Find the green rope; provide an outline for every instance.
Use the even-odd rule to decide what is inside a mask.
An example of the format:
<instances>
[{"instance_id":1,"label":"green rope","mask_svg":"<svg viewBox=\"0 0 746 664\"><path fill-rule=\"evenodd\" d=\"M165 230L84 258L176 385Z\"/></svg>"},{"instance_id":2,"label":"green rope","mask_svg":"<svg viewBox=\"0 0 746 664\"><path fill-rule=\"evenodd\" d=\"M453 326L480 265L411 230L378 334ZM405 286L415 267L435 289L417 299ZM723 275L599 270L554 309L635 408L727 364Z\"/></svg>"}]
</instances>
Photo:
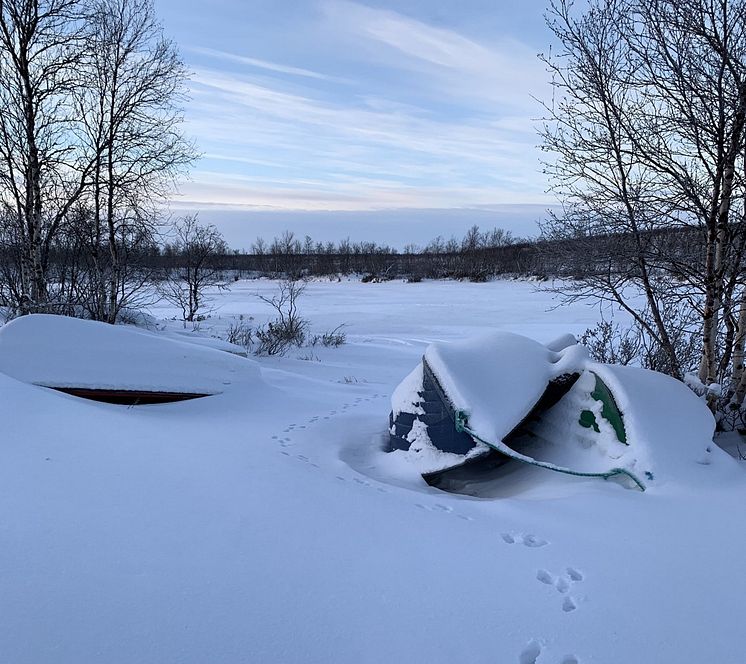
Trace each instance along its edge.
<instances>
[{"instance_id":1,"label":"green rope","mask_svg":"<svg viewBox=\"0 0 746 664\"><path fill-rule=\"evenodd\" d=\"M455 418L455 424L457 432L465 432L475 440L496 450L506 456L525 463L557 472L580 477L593 477L607 479L614 476L623 475L630 479L643 493L646 488L639 478L629 471L623 468L614 468L605 472L589 472L577 471L534 459L516 452L506 445L492 443L482 439L473 430L468 427L466 414L462 411L456 411Z\"/></svg>"}]
</instances>

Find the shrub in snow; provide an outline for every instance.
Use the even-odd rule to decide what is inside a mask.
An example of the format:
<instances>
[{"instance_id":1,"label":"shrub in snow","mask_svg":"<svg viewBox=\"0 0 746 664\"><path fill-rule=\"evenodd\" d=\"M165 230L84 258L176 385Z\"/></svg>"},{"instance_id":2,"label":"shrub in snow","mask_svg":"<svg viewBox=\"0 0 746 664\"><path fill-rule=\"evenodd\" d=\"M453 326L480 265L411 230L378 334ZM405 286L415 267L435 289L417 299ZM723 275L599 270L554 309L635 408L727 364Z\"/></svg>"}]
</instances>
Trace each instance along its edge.
<instances>
[{"instance_id":1,"label":"shrub in snow","mask_svg":"<svg viewBox=\"0 0 746 664\"><path fill-rule=\"evenodd\" d=\"M177 268L169 272L166 279L159 284L159 291L164 298L181 309L184 323L204 320L204 309L210 303L205 291L212 287L220 289L227 288L223 275L215 261L216 257L226 252L227 248L220 232L212 225L199 223L196 216L188 216L173 223L172 231L174 238L173 247L178 257L179 264Z\"/></svg>"},{"instance_id":2,"label":"shrub in snow","mask_svg":"<svg viewBox=\"0 0 746 664\"><path fill-rule=\"evenodd\" d=\"M289 321L278 318L257 329L256 336L259 344L255 352L258 356L262 354L271 355L282 355L292 346L302 346L306 339L306 330L308 323L302 319Z\"/></svg>"},{"instance_id":3,"label":"shrub in snow","mask_svg":"<svg viewBox=\"0 0 746 664\"><path fill-rule=\"evenodd\" d=\"M241 319L230 324L226 334L226 341L248 349L253 345L254 339L254 330L248 323L241 318Z\"/></svg>"},{"instance_id":4,"label":"shrub in snow","mask_svg":"<svg viewBox=\"0 0 746 664\"><path fill-rule=\"evenodd\" d=\"M346 334L342 329L344 325L340 325L332 330L319 334L314 335L311 341L311 346L315 346L320 345L324 347L338 347L346 343Z\"/></svg>"},{"instance_id":5,"label":"shrub in snow","mask_svg":"<svg viewBox=\"0 0 746 664\"><path fill-rule=\"evenodd\" d=\"M276 318L256 330L255 335L259 343L256 354L264 354L271 355L284 354L291 346L302 346L307 338L308 321L300 316L298 309L298 300L305 290L306 282L298 280L287 279L279 283L279 292L271 297L257 296L263 301L272 306L276 313Z\"/></svg>"},{"instance_id":6,"label":"shrub in snow","mask_svg":"<svg viewBox=\"0 0 746 664\"><path fill-rule=\"evenodd\" d=\"M627 365L636 361L640 351L640 341L639 334L635 334L633 330L628 328L621 328L618 324L614 324L609 321L601 321L595 327L586 329L579 341L588 349L591 356L596 362Z\"/></svg>"}]
</instances>

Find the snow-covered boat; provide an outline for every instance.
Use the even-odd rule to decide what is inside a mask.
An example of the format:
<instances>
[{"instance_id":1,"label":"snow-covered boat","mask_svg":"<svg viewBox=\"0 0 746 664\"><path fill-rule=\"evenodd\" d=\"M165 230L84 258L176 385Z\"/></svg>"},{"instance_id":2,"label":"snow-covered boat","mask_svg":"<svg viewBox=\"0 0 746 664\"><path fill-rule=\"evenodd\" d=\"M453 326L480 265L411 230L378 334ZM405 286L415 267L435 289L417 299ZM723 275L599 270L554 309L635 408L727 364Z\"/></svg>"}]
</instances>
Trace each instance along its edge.
<instances>
[{"instance_id":1,"label":"snow-covered boat","mask_svg":"<svg viewBox=\"0 0 746 664\"><path fill-rule=\"evenodd\" d=\"M457 469L480 473L497 467L512 459L573 475L608 478L618 476L641 489L645 486L636 473L636 457L630 454L623 416L616 403L613 393L601 376L600 366L590 361L587 351L569 334L545 346L526 337L504 332L494 332L489 335L452 343L435 343L428 347L421 362L393 393L390 419L389 450L401 452L416 466L428 483L438 486ZM535 448L548 453L544 460L534 456ZM594 447L596 454L583 454Z\"/></svg>"},{"instance_id":2,"label":"snow-covered boat","mask_svg":"<svg viewBox=\"0 0 746 664\"><path fill-rule=\"evenodd\" d=\"M204 336L194 344L184 336L174 337L132 326L116 325L55 315L36 314L16 318L0 328L0 372L23 382L94 400L128 405L172 402L219 394L241 381L261 383L258 365L252 360L224 351L225 342L216 348L205 346L212 341Z\"/></svg>"}]
</instances>

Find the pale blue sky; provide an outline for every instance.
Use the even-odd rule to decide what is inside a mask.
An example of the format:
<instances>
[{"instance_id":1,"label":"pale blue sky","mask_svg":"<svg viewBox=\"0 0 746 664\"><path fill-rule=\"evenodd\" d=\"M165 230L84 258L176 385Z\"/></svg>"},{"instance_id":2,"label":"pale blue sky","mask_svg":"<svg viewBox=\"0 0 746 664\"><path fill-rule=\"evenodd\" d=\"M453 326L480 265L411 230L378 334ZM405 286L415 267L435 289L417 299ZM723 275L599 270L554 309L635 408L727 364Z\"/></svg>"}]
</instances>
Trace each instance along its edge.
<instances>
[{"instance_id":1,"label":"pale blue sky","mask_svg":"<svg viewBox=\"0 0 746 664\"><path fill-rule=\"evenodd\" d=\"M167 34L175 39L192 74L185 126L203 155L182 187L173 209L201 209L202 219L219 221L233 246L248 246L255 235L288 229L334 240L345 235L360 238L425 242L436 234L460 234L473 220L490 227L490 211L495 211L495 222L524 234L536 232L534 222L552 202L539 162L535 121L542 111L532 97L548 98L547 74L535 55L550 43L543 19L546 0L508 3L492 0L369 0L365 3L348 0L213 0L209 2L155 1ZM453 210L451 225L441 210Z\"/></svg>"}]
</instances>

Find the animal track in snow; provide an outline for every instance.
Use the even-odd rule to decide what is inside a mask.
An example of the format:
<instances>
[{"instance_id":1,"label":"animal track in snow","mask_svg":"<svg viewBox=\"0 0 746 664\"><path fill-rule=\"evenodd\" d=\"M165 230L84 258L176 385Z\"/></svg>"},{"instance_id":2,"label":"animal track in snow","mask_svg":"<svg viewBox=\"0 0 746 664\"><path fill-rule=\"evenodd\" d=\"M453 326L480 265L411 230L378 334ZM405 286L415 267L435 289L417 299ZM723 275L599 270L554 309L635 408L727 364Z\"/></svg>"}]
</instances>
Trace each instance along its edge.
<instances>
[{"instance_id":1,"label":"animal track in snow","mask_svg":"<svg viewBox=\"0 0 746 664\"><path fill-rule=\"evenodd\" d=\"M555 576L545 569L538 569L536 576L537 580L546 585L552 585L560 594L565 594L569 591L573 584L583 580L583 574L571 566L566 569L566 575L561 575ZM573 611L576 607L575 602L570 598L572 604L572 608L564 608L571 605L566 601L563 604L563 610L568 611Z\"/></svg>"},{"instance_id":2,"label":"animal track in snow","mask_svg":"<svg viewBox=\"0 0 746 664\"><path fill-rule=\"evenodd\" d=\"M562 606L562 610L565 612L571 612L577 609L577 604L571 596L566 596L563 601Z\"/></svg>"},{"instance_id":3,"label":"animal track in snow","mask_svg":"<svg viewBox=\"0 0 746 664\"><path fill-rule=\"evenodd\" d=\"M356 397L352 403L344 403L329 411L324 415L321 414L312 416L303 424L297 423L291 423L286 425L282 432L284 434L292 433L296 431L302 431L308 429L310 425L313 425L321 421L328 421L338 415L343 414L349 409L359 406L374 399L383 398L388 395L376 393L368 397ZM272 439L276 440L280 437L273 434Z\"/></svg>"},{"instance_id":4,"label":"animal track in snow","mask_svg":"<svg viewBox=\"0 0 746 664\"><path fill-rule=\"evenodd\" d=\"M581 581L585 578L582 573L574 568L568 567L566 571L568 576L571 580L575 582Z\"/></svg>"},{"instance_id":5,"label":"animal track in snow","mask_svg":"<svg viewBox=\"0 0 746 664\"><path fill-rule=\"evenodd\" d=\"M522 536L522 543L526 546L531 548L535 548L542 547L548 544L548 541L531 534Z\"/></svg>"},{"instance_id":6,"label":"animal track in snow","mask_svg":"<svg viewBox=\"0 0 746 664\"><path fill-rule=\"evenodd\" d=\"M574 655L567 655L561 660L560 664L580 664L580 662L576 656Z\"/></svg>"},{"instance_id":7,"label":"animal track in snow","mask_svg":"<svg viewBox=\"0 0 746 664\"><path fill-rule=\"evenodd\" d=\"M529 548L539 548L548 545L549 542L532 534L517 534L504 532L506 533L501 533L501 537L505 543L509 544L520 543Z\"/></svg>"},{"instance_id":8,"label":"animal track in snow","mask_svg":"<svg viewBox=\"0 0 746 664\"><path fill-rule=\"evenodd\" d=\"M424 505L420 503L414 503L416 507L425 511L437 512L447 514L451 514L463 520L468 521L473 521L474 519L469 516L455 512L453 508L447 505L441 504L436 504L431 507Z\"/></svg>"},{"instance_id":9,"label":"animal track in snow","mask_svg":"<svg viewBox=\"0 0 746 664\"><path fill-rule=\"evenodd\" d=\"M271 440L276 442L282 448L293 448L295 444L290 436L296 433L306 432L316 424L321 424L338 416L343 415L349 410L378 398L387 398L388 395L376 393L368 397L356 397L353 402L344 403L329 411L325 414L319 414L311 416L303 423L288 423L282 431L278 434L271 435ZM369 488L375 488L378 493L385 494L389 492L386 488L359 478L351 478L339 475L335 477L340 481L353 481L357 484ZM293 455L281 448L280 453L288 457L294 456L297 460L301 461L319 470L321 466L302 454ZM449 507L441 505L434 509L446 512L451 511ZM461 518L465 520L473 520L469 517L457 514Z\"/></svg>"},{"instance_id":10,"label":"animal track in snow","mask_svg":"<svg viewBox=\"0 0 746 664\"><path fill-rule=\"evenodd\" d=\"M519 657L519 664L536 664L542 650L541 645L536 641L532 640L522 651Z\"/></svg>"},{"instance_id":11,"label":"animal track in snow","mask_svg":"<svg viewBox=\"0 0 746 664\"><path fill-rule=\"evenodd\" d=\"M547 585L554 585L554 578L547 570L541 569L537 571L536 579Z\"/></svg>"},{"instance_id":12,"label":"animal track in snow","mask_svg":"<svg viewBox=\"0 0 746 664\"><path fill-rule=\"evenodd\" d=\"M375 488L377 492L384 494L388 493L388 490L380 486L376 486L372 483L362 479L354 477L351 481L358 485L368 488ZM335 475L336 479L340 481L345 482L350 481L350 479L341 475Z\"/></svg>"}]
</instances>

